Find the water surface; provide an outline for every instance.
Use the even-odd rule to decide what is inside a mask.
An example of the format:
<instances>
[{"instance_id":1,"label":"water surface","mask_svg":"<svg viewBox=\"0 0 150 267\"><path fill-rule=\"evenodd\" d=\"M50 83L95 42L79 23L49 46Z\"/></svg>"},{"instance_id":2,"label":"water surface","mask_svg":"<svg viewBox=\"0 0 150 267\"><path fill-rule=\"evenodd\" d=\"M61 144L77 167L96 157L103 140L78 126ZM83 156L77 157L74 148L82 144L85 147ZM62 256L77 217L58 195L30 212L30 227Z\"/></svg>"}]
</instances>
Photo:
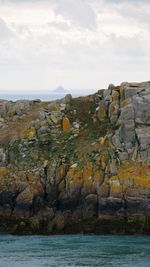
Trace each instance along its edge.
<instances>
[{"instance_id":1,"label":"water surface","mask_svg":"<svg viewBox=\"0 0 150 267\"><path fill-rule=\"evenodd\" d=\"M21 100L32 100L39 99L43 101L53 101L59 99L61 99L65 97L67 93L63 94L55 94L50 93L51 94L36 94L32 95L30 94L22 95L24 94L18 95L14 95L16 94L10 95L12 94L7 95L3 94L0 94L0 99L12 101ZM72 94L73 97L77 97L80 95L78 94Z\"/></svg>"},{"instance_id":2,"label":"water surface","mask_svg":"<svg viewBox=\"0 0 150 267\"><path fill-rule=\"evenodd\" d=\"M0 267L47 267L60 267L58 266L67 267L82 267L80 266L89 267L95 267L99 266L106 267L150 267L150 237L146 236L145 237L137 236L84 236L80 235L72 236L74 235L58 236L38 236L22 237L7 235L0 235Z\"/></svg>"}]
</instances>

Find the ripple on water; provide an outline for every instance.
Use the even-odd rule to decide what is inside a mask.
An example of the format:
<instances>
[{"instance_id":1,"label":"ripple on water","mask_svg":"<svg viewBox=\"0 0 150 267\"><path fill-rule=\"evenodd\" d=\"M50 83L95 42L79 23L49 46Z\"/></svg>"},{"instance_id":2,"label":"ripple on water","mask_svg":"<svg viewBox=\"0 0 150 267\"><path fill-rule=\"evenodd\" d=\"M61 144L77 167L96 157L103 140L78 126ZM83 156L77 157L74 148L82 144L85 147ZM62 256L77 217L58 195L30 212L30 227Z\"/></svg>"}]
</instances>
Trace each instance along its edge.
<instances>
[{"instance_id":1,"label":"ripple on water","mask_svg":"<svg viewBox=\"0 0 150 267\"><path fill-rule=\"evenodd\" d=\"M90 236L77 235L55 236L35 236L23 237L7 235L0 235L0 267L47 267L45 266L56 267L60 266L65 267L95 267L99 266L106 267L150 267L150 237L146 236Z\"/></svg>"}]
</instances>

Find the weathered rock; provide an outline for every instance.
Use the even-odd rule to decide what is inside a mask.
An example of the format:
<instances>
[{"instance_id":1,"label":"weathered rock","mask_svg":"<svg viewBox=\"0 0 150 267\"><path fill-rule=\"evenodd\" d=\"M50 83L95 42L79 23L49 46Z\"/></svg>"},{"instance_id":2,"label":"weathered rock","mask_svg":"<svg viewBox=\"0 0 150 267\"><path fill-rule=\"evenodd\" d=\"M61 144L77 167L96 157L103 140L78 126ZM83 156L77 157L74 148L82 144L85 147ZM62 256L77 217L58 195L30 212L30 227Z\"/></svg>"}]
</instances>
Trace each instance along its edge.
<instances>
[{"instance_id":1,"label":"weathered rock","mask_svg":"<svg viewBox=\"0 0 150 267\"><path fill-rule=\"evenodd\" d=\"M64 103L67 104L69 104L72 99L72 95L71 94L67 94L64 99Z\"/></svg>"},{"instance_id":2,"label":"weathered rock","mask_svg":"<svg viewBox=\"0 0 150 267\"><path fill-rule=\"evenodd\" d=\"M63 131L66 133L70 131L71 127L69 119L66 117L64 118L63 119Z\"/></svg>"},{"instance_id":3,"label":"weathered rock","mask_svg":"<svg viewBox=\"0 0 150 267\"><path fill-rule=\"evenodd\" d=\"M73 98L67 95L64 99L51 102L33 101L6 101L0 100L0 228L15 234L41 234L64 233L99 233L103 234L126 233L150 233L150 140L150 82L140 83L129 83L125 82L118 86L110 85L107 90L99 90L97 94L86 97Z\"/></svg>"},{"instance_id":4,"label":"weathered rock","mask_svg":"<svg viewBox=\"0 0 150 267\"><path fill-rule=\"evenodd\" d=\"M106 113L105 104L104 102L101 102L99 108L98 113L98 117L101 121L102 120L106 117Z\"/></svg>"}]
</instances>

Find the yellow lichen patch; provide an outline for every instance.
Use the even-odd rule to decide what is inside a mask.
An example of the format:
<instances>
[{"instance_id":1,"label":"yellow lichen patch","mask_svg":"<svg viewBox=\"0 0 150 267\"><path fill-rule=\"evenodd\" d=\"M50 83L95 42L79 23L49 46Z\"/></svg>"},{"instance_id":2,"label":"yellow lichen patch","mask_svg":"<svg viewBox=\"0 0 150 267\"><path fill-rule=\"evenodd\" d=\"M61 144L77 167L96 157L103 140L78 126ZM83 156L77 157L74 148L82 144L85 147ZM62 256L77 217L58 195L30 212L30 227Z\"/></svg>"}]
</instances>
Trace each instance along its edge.
<instances>
[{"instance_id":1,"label":"yellow lichen patch","mask_svg":"<svg viewBox=\"0 0 150 267\"><path fill-rule=\"evenodd\" d=\"M98 111L98 118L101 120L105 118L106 116L105 103L101 103L101 104Z\"/></svg>"},{"instance_id":2,"label":"yellow lichen patch","mask_svg":"<svg viewBox=\"0 0 150 267\"><path fill-rule=\"evenodd\" d=\"M91 193L93 190L94 189L96 188L96 185L93 181L93 179L94 178L90 177L86 180L84 180L83 184L83 188L87 193Z\"/></svg>"},{"instance_id":3,"label":"yellow lichen patch","mask_svg":"<svg viewBox=\"0 0 150 267\"><path fill-rule=\"evenodd\" d=\"M59 175L60 177L64 177L66 173L66 166L67 165L63 164L59 167Z\"/></svg>"},{"instance_id":4,"label":"yellow lichen patch","mask_svg":"<svg viewBox=\"0 0 150 267\"><path fill-rule=\"evenodd\" d=\"M115 102L114 101L110 104L109 109L109 117L111 117L113 113L114 113L116 109L115 106Z\"/></svg>"},{"instance_id":5,"label":"yellow lichen patch","mask_svg":"<svg viewBox=\"0 0 150 267\"><path fill-rule=\"evenodd\" d=\"M23 129L23 131L21 133L21 137L27 139L33 139L31 138L35 137L36 133L36 129L33 127L29 127L31 128Z\"/></svg>"},{"instance_id":6,"label":"yellow lichen patch","mask_svg":"<svg viewBox=\"0 0 150 267\"><path fill-rule=\"evenodd\" d=\"M150 189L150 167L148 166L134 166L125 169L121 169L118 171L118 175L116 176L111 177L110 182L109 180L111 194L119 193L123 193L125 190L130 189L130 191L135 189L138 190L139 194L143 192L143 188Z\"/></svg>"},{"instance_id":7,"label":"yellow lichen patch","mask_svg":"<svg viewBox=\"0 0 150 267\"><path fill-rule=\"evenodd\" d=\"M26 178L27 176L27 181L32 184L34 181L35 183L35 177L33 172L30 171L28 172Z\"/></svg>"},{"instance_id":8,"label":"yellow lichen patch","mask_svg":"<svg viewBox=\"0 0 150 267\"><path fill-rule=\"evenodd\" d=\"M77 168L70 168L67 174L67 178L68 180L72 180L74 176L75 176L77 172Z\"/></svg>"},{"instance_id":9,"label":"yellow lichen patch","mask_svg":"<svg viewBox=\"0 0 150 267\"><path fill-rule=\"evenodd\" d=\"M110 191L111 195L122 194L125 189L127 188L127 185L125 183L121 184L120 185L120 180L118 176L113 176L109 181Z\"/></svg>"},{"instance_id":10,"label":"yellow lichen patch","mask_svg":"<svg viewBox=\"0 0 150 267\"><path fill-rule=\"evenodd\" d=\"M66 186L68 191L71 192L75 191L77 189L75 188L80 188L82 186L83 180L83 173L82 171L78 171L77 168L72 168L68 171L67 176L67 180L66 178L67 183Z\"/></svg>"},{"instance_id":11,"label":"yellow lichen patch","mask_svg":"<svg viewBox=\"0 0 150 267\"><path fill-rule=\"evenodd\" d=\"M98 172L95 172L95 174L93 168L92 163L91 165L90 163L86 165L83 169L83 188L85 192L90 193L94 191L99 182L99 176ZM98 179L98 182L94 181ZM95 175L95 180L94 177L94 173Z\"/></svg>"},{"instance_id":12,"label":"yellow lichen patch","mask_svg":"<svg viewBox=\"0 0 150 267\"><path fill-rule=\"evenodd\" d=\"M66 133L70 131L71 127L69 119L66 117L64 118L63 119L63 131Z\"/></svg>"},{"instance_id":13,"label":"yellow lichen patch","mask_svg":"<svg viewBox=\"0 0 150 267\"><path fill-rule=\"evenodd\" d=\"M76 184L82 184L83 178L83 176L82 171L80 171L76 172L76 175L74 176L72 181Z\"/></svg>"},{"instance_id":14,"label":"yellow lichen patch","mask_svg":"<svg viewBox=\"0 0 150 267\"><path fill-rule=\"evenodd\" d=\"M5 167L0 167L0 178L2 178L7 175L7 168Z\"/></svg>"},{"instance_id":15,"label":"yellow lichen patch","mask_svg":"<svg viewBox=\"0 0 150 267\"><path fill-rule=\"evenodd\" d=\"M94 181L97 183L101 182L100 181L100 171L98 169L94 171Z\"/></svg>"},{"instance_id":16,"label":"yellow lichen patch","mask_svg":"<svg viewBox=\"0 0 150 267\"><path fill-rule=\"evenodd\" d=\"M5 180L7 176L7 169L4 167L0 167L0 183L1 187L3 185L5 185Z\"/></svg>"},{"instance_id":17,"label":"yellow lichen patch","mask_svg":"<svg viewBox=\"0 0 150 267\"><path fill-rule=\"evenodd\" d=\"M87 180L91 177L93 177L93 173L94 175L93 170L93 166L90 164L88 164L84 166L83 173L83 179L86 180Z\"/></svg>"},{"instance_id":18,"label":"yellow lichen patch","mask_svg":"<svg viewBox=\"0 0 150 267\"><path fill-rule=\"evenodd\" d=\"M144 186L142 187L150 188L150 177L145 177L147 176L143 177L133 177L133 181L135 185Z\"/></svg>"},{"instance_id":19,"label":"yellow lichen patch","mask_svg":"<svg viewBox=\"0 0 150 267\"><path fill-rule=\"evenodd\" d=\"M93 176L94 181L97 185L101 185L104 180L104 172L102 170L96 169L94 172L94 178Z\"/></svg>"},{"instance_id":20,"label":"yellow lichen patch","mask_svg":"<svg viewBox=\"0 0 150 267\"><path fill-rule=\"evenodd\" d=\"M99 140L98 140L100 145L104 145L105 142L105 138L104 137L100 137Z\"/></svg>"},{"instance_id":21,"label":"yellow lichen patch","mask_svg":"<svg viewBox=\"0 0 150 267\"><path fill-rule=\"evenodd\" d=\"M4 121L4 120L0 115L0 123L3 123Z\"/></svg>"},{"instance_id":22,"label":"yellow lichen patch","mask_svg":"<svg viewBox=\"0 0 150 267\"><path fill-rule=\"evenodd\" d=\"M121 104L121 108L123 108L129 104L129 99L126 99L122 101Z\"/></svg>"},{"instance_id":23,"label":"yellow lichen patch","mask_svg":"<svg viewBox=\"0 0 150 267\"><path fill-rule=\"evenodd\" d=\"M118 176L124 178L128 176L138 176L143 177L147 176L150 180L150 175L148 175L149 171L150 171L150 167L148 166L133 166L131 167L125 168L125 169L123 168L119 169L118 172Z\"/></svg>"},{"instance_id":24,"label":"yellow lichen patch","mask_svg":"<svg viewBox=\"0 0 150 267\"><path fill-rule=\"evenodd\" d=\"M115 102L119 100L119 93L116 91L114 91L112 97L112 101L116 101Z\"/></svg>"},{"instance_id":25,"label":"yellow lichen patch","mask_svg":"<svg viewBox=\"0 0 150 267\"><path fill-rule=\"evenodd\" d=\"M43 188L42 185L39 180L40 180L39 177L39 173L37 172L33 172L29 171L26 176L29 187L30 185L31 191L32 191L34 195L38 195L38 194L43 192Z\"/></svg>"},{"instance_id":26,"label":"yellow lichen patch","mask_svg":"<svg viewBox=\"0 0 150 267\"><path fill-rule=\"evenodd\" d=\"M59 183L62 179L62 178L66 176L66 165L65 164L61 164L56 170L56 174L55 178L57 183Z\"/></svg>"},{"instance_id":27,"label":"yellow lichen patch","mask_svg":"<svg viewBox=\"0 0 150 267\"><path fill-rule=\"evenodd\" d=\"M120 99L123 100L124 98L124 87L121 86L120 89Z\"/></svg>"}]
</instances>

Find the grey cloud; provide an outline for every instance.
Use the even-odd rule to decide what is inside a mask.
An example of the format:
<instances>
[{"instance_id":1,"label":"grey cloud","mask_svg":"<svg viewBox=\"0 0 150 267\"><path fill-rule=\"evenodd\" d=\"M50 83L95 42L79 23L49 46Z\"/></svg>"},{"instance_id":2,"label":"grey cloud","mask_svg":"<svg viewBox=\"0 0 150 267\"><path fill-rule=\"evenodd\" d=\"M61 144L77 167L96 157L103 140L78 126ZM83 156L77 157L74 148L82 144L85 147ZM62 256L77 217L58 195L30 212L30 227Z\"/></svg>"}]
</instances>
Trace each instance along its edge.
<instances>
[{"instance_id":1,"label":"grey cloud","mask_svg":"<svg viewBox=\"0 0 150 267\"><path fill-rule=\"evenodd\" d=\"M4 4L5 3L22 3L31 2L29 3L34 2L41 2L41 0L0 0L0 3Z\"/></svg>"},{"instance_id":2,"label":"grey cloud","mask_svg":"<svg viewBox=\"0 0 150 267\"><path fill-rule=\"evenodd\" d=\"M130 3L135 3L133 4L142 3L149 3L149 0L121 0L123 1L117 0L107 0L104 2L113 4L118 3L120 4L121 3L127 3L125 4Z\"/></svg>"},{"instance_id":3,"label":"grey cloud","mask_svg":"<svg viewBox=\"0 0 150 267\"><path fill-rule=\"evenodd\" d=\"M0 20L0 40L5 40L11 38L9 37L13 37L13 33L12 32L9 28L5 22L1 17Z\"/></svg>"},{"instance_id":4,"label":"grey cloud","mask_svg":"<svg viewBox=\"0 0 150 267\"><path fill-rule=\"evenodd\" d=\"M126 9L124 8L123 7L121 11L120 9L120 12L123 16L132 18L133 19L141 24L143 23L148 25L149 27L150 23L150 16L148 12L144 12L146 11L139 9L141 8L136 8L131 10L131 8L130 7L126 7ZM141 25L142 27L145 25Z\"/></svg>"},{"instance_id":5,"label":"grey cloud","mask_svg":"<svg viewBox=\"0 0 150 267\"><path fill-rule=\"evenodd\" d=\"M96 25L96 15L94 12L94 11L90 5L89 1L83 0L77 0L79 1L71 0L61 0L56 2L55 10L56 14L60 14L64 16L66 18L70 20L80 26L91 29L95 27Z\"/></svg>"},{"instance_id":6,"label":"grey cloud","mask_svg":"<svg viewBox=\"0 0 150 267\"><path fill-rule=\"evenodd\" d=\"M133 19L138 22L150 25L150 16L148 11L149 11L145 6L146 3L150 4L150 1L144 0L140 1L140 0L133 1L135 0L127 1L120 1L116 0L112 1L108 0L111 4L117 3L116 9L118 12L120 14L125 17L128 17ZM136 6L135 4L136 1Z\"/></svg>"}]
</instances>

